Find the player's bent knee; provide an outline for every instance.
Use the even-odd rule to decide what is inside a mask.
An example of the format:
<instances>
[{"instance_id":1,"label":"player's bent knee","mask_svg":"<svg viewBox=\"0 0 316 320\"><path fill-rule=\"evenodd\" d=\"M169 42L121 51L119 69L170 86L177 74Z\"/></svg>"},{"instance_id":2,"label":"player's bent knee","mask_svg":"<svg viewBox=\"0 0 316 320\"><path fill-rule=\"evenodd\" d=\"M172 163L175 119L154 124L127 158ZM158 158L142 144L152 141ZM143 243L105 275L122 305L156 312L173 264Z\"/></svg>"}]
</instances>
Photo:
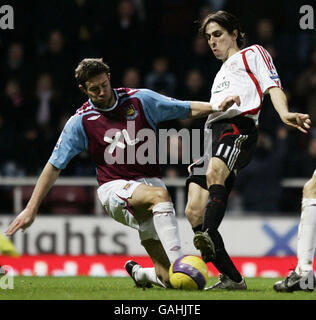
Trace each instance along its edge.
<instances>
[{"instance_id":1,"label":"player's bent knee","mask_svg":"<svg viewBox=\"0 0 316 320\"><path fill-rule=\"evenodd\" d=\"M171 200L170 194L169 193L166 189L158 187L153 190L152 199L152 205L159 204L157 203L164 202L170 202Z\"/></svg>"},{"instance_id":2,"label":"player's bent knee","mask_svg":"<svg viewBox=\"0 0 316 320\"><path fill-rule=\"evenodd\" d=\"M188 220L192 226L193 227L194 227L202 223L203 221L203 211L202 211L199 209L189 206L187 206L185 210L185 214Z\"/></svg>"},{"instance_id":3,"label":"player's bent knee","mask_svg":"<svg viewBox=\"0 0 316 320\"><path fill-rule=\"evenodd\" d=\"M206 175L207 182L209 186L215 184L224 184L226 177L224 177L224 170L222 170L218 168L213 168L209 170L207 170Z\"/></svg>"}]
</instances>

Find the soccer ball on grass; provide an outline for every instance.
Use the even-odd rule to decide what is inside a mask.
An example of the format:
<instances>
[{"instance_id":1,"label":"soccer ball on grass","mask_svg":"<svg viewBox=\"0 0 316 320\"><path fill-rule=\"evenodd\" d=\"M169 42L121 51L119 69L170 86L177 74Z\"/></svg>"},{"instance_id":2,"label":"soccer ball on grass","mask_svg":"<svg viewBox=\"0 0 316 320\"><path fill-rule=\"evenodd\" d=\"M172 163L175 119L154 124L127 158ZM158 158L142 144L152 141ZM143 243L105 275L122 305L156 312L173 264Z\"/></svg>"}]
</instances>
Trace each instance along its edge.
<instances>
[{"instance_id":1,"label":"soccer ball on grass","mask_svg":"<svg viewBox=\"0 0 316 320\"><path fill-rule=\"evenodd\" d=\"M204 261L200 258L196 256L188 255L184 255L179 258L172 263L169 270L169 274L170 282L173 288L177 289L190 290L203 290L205 286L208 281L208 268Z\"/></svg>"}]
</instances>

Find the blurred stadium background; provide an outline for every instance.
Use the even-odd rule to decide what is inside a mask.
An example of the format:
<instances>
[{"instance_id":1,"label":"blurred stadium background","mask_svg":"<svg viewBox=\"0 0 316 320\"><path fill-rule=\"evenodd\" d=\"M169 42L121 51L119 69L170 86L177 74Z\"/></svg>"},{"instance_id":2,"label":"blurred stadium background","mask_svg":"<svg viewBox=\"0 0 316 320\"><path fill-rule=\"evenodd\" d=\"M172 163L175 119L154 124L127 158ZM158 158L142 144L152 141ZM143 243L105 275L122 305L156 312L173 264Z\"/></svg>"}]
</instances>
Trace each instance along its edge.
<instances>
[{"instance_id":1,"label":"blurred stadium background","mask_svg":"<svg viewBox=\"0 0 316 320\"><path fill-rule=\"evenodd\" d=\"M167 95L185 100L209 100L210 85L221 64L212 55L204 39L197 35L198 26L196 22L212 11L224 9L237 15L242 22L249 44L261 44L271 53L278 71L292 111L310 113L314 128L307 135L285 128L280 121L269 99L265 99L260 121L260 135L257 152L252 162L240 175L230 197L228 211L220 229L229 252L244 276L284 276L296 263L296 236L300 213L300 204L302 187L316 167L316 31L299 29L300 5L307 4L315 5L314 1L281 0L277 1L193 0L67 0L51 1L5 1L14 8L14 29L0 31L0 232L4 231L13 217L23 209L31 195L35 182L51 153L65 122L85 100L76 86L73 70L83 57L101 57L111 66L112 87L149 88ZM13 266L16 274L32 275L126 275L123 265L127 258L134 257L145 266L151 264L139 242L137 232L119 224L106 216L96 197L96 183L94 167L86 153L82 153L72 161L42 204L37 220L27 232L15 234L12 240L20 257L10 257L15 251L0 240L0 265L7 264ZM185 253L197 254L192 245L193 232L184 216L186 197L184 185L188 165L163 165L163 174L175 203ZM192 129L203 128L204 119L164 122L160 128ZM182 140L175 136L170 139L168 158L181 162Z\"/></svg>"}]
</instances>

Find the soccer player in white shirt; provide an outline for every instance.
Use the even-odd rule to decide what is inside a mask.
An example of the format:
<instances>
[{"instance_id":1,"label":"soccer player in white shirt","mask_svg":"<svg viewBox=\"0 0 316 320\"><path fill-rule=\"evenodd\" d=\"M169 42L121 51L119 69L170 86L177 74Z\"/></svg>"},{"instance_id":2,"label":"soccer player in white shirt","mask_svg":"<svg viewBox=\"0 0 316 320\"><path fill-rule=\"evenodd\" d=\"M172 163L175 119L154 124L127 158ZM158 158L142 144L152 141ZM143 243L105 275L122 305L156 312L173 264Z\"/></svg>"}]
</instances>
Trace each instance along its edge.
<instances>
[{"instance_id":1,"label":"soccer player in white shirt","mask_svg":"<svg viewBox=\"0 0 316 320\"><path fill-rule=\"evenodd\" d=\"M246 283L234 265L225 249L224 243L218 229L225 213L228 196L232 188L235 177L239 170L246 166L250 161L256 146L258 120L263 101L264 95L269 94L274 107L283 122L288 125L296 128L302 132L307 133L311 123L309 115L289 112L287 99L282 89L279 77L270 55L262 46L255 45L242 49L244 38L239 22L235 16L225 11L219 11L206 17L201 24L200 33L205 36L212 51L216 58L222 60L222 67L215 77L211 92L211 104L216 107L224 96L238 94L242 100L240 106L234 105L224 113L214 113L209 116L205 125L205 144L204 157L189 167L190 175L187 180L188 194L188 200L186 208L186 215L195 233L194 242L195 247L201 251L201 255L205 262L212 262L221 274L219 282L206 289L247 289Z\"/></svg>"},{"instance_id":2,"label":"soccer player in white shirt","mask_svg":"<svg viewBox=\"0 0 316 320\"><path fill-rule=\"evenodd\" d=\"M277 282L273 285L276 292L291 292L300 290L309 291L313 291L315 287L315 277L313 271L313 266L316 243L316 169L313 175L304 186L302 200L302 208L297 241L297 251L298 263L295 270L291 272L286 279Z\"/></svg>"}]
</instances>

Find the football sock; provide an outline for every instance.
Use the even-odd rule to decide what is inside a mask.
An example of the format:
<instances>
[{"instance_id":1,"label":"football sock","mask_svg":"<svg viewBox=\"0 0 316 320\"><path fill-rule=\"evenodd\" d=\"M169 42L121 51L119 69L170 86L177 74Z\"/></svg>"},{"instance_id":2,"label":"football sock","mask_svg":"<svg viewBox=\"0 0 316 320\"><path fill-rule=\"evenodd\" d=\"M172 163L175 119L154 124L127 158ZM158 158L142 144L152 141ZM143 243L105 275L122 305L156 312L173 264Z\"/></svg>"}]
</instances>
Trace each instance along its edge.
<instances>
[{"instance_id":1,"label":"football sock","mask_svg":"<svg viewBox=\"0 0 316 320\"><path fill-rule=\"evenodd\" d=\"M298 231L297 246L297 251L298 263L295 271L300 275L304 276L313 270L313 265L316 243L316 199L303 198L302 203L302 212Z\"/></svg>"},{"instance_id":2,"label":"football sock","mask_svg":"<svg viewBox=\"0 0 316 320\"><path fill-rule=\"evenodd\" d=\"M174 207L172 202L162 202L155 205L152 210L153 214L153 222L157 233L164 249L169 259L170 263L172 263L178 258L182 255L182 251L178 227L175 215Z\"/></svg>"},{"instance_id":3,"label":"football sock","mask_svg":"<svg viewBox=\"0 0 316 320\"><path fill-rule=\"evenodd\" d=\"M209 190L210 194L209 201L206 207L203 224L203 231L207 230L213 242L215 247L216 257L211 261L214 265L219 271L227 276L232 280L236 282L242 281L242 277L230 258L225 248L224 243L220 234L217 229L218 229L223 218L226 210L228 196L233 184L233 180L228 187L216 184L210 186Z\"/></svg>"},{"instance_id":4,"label":"football sock","mask_svg":"<svg viewBox=\"0 0 316 320\"><path fill-rule=\"evenodd\" d=\"M162 287L166 287L165 286L160 280L157 276L156 273L155 268L146 268L140 267L135 270L134 274L133 274L136 281L141 283L148 282Z\"/></svg>"},{"instance_id":5,"label":"football sock","mask_svg":"<svg viewBox=\"0 0 316 320\"><path fill-rule=\"evenodd\" d=\"M223 240L219 232L217 230L210 235L215 247L215 251L216 255L215 257L216 258L211 261L218 270L220 272L224 274L230 278L232 280L239 283L241 280L242 282L242 277L229 256L225 248Z\"/></svg>"},{"instance_id":6,"label":"football sock","mask_svg":"<svg viewBox=\"0 0 316 320\"><path fill-rule=\"evenodd\" d=\"M211 233L217 230L224 216L227 204L228 194L226 190L226 187L221 185L216 184L210 186L209 191L210 194L208 203L207 203L204 215L203 226L203 230L204 232L207 228Z\"/></svg>"}]
</instances>

